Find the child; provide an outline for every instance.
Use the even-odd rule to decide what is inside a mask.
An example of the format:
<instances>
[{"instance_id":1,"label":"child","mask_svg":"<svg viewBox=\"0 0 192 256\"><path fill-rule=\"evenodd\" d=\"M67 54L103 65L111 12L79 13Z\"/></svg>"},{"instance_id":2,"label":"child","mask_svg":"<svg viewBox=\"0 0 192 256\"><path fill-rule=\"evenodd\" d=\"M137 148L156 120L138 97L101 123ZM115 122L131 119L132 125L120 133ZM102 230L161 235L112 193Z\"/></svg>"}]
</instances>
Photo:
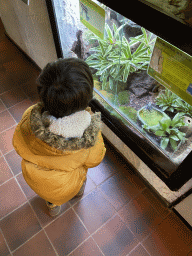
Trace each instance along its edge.
<instances>
[{"instance_id":1,"label":"child","mask_svg":"<svg viewBox=\"0 0 192 256\"><path fill-rule=\"evenodd\" d=\"M40 98L40 102L28 108L24 113L21 120L15 130L13 138L13 145L17 153L23 158L21 163L22 171L25 180L31 188L41 197L45 200L51 216L58 215L62 205L71 199L75 196L81 196L84 190L88 168L96 167L103 160L106 150L101 133L101 112L91 114L91 110L88 105L93 96L93 78L89 67L86 62L77 58L70 58L66 59L59 59L46 65L40 74L37 80L38 85L37 88Z\"/></svg>"}]
</instances>

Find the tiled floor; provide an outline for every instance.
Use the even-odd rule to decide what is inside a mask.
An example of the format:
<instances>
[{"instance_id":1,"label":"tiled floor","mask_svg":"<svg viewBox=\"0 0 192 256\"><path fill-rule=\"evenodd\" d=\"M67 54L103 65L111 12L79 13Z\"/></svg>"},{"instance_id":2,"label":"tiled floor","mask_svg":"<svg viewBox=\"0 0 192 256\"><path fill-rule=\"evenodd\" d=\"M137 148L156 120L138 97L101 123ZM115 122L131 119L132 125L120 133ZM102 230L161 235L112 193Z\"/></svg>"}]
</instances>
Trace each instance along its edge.
<instances>
[{"instance_id":1,"label":"tiled floor","mask_svg":"<svg viewBox=\"0 0 192 256\"><path fill-rule=\"evenodd\" d=\"M32 255L39 256L49 255L94 256L104 255L109 256L127 255L132 256L182 256L186 255L191 256L192 252L192 233L174 212L165 208L161 203L149 190L135 172L115 151L111 146L106 143L107 151L105 158L99 166L89 169L87 182L84 196L79 199L73 199L62 206L62 211L59 216L52 218L48 215L48 210L45 205L45 201L35 194L26 183L21 173L21 159L16 153L12 145L12 138L15 128L23 113L28 107L37 102L37 97L28 97L25 93L31 96L35 89L35 80L39 73L38 69L32 64L25 57L7 38L4 34L4 28L0 21L0 151L0 255L28 256Z\"/></svg>"}]
</instances>

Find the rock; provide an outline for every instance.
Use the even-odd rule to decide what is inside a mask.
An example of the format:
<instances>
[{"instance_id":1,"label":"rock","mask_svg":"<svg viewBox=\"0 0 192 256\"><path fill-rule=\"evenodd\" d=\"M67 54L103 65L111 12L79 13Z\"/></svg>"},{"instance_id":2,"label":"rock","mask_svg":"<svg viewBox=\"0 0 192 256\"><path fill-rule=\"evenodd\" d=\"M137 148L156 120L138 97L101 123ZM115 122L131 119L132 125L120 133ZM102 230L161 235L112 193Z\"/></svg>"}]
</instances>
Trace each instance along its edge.
<instances>
[{"instance_id":1,"label":"rock","mask_svg":"<svg viewBox=\"0 0 192 256\"><path fill-rule=\"evenodd\" d=\"M140 26L133 22L129 20L128 25L127 23L123 29L125 34L128 34L126 35L130 38L131 37L135 37L142 34L141 26Z\"/></svg>"},{"instance_id":2,"label":"rock","mask_svg":"<svg viewBox=\"0 0 192 256\"><path fill-rule=\"evenodd\" d=\"M129 75L127 82L128 88L134 95L140 98L145 96L151 92L156 85L157 85L156 80L149 76L146 71L142 71L138 73L133 73Z\"/></svg>"},{"instance_id":3,"label":"rock","mask_svg":"<svg viewBox=\"0 0 192 256\"><path fill-rule=\"evenodd\" d=\"M186 133L186 138L191 136L192 132L192 118L185 116L184 115L183 121L188 124L188 126L184 126L180 128L180 131Z\"/></svg>"}]
</instances>

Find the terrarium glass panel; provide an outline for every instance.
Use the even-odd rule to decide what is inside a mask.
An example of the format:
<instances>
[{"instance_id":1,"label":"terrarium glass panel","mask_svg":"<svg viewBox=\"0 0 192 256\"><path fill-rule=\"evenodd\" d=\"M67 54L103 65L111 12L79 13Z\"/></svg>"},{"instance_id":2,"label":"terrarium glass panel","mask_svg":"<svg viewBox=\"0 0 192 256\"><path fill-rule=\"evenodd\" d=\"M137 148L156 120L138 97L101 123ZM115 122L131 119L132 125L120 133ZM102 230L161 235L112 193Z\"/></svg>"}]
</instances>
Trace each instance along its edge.
<instances>
[{"instance_id":1,"label":"terrarium glass panel","mask_svg":"<svg viewBox=\"0 0 192 256\"><path fill-rule=\"evenodd\" d=\"M105 10L105 27L103 39L95 34L80 22L80 13L79 9L80 3L78 0L72 1L64 1L54 0L58 26L63 52L63 58L72 57L82 58L91 68L94 80L94 98L108 110L110 114L115 116L139 136L143 137L174 163L180 164L192 150L192 106L187 103L147 74L147 70L151 59L155 42L157 37L149 31L101 3L97 1L93 1ZM71 16L74 23L71 22L66 9L67 3L71 8ZM71 38L66 36L67 29L70 29ZM65 16L61 16L62 4Z\"/></svg>"}]
</instances>

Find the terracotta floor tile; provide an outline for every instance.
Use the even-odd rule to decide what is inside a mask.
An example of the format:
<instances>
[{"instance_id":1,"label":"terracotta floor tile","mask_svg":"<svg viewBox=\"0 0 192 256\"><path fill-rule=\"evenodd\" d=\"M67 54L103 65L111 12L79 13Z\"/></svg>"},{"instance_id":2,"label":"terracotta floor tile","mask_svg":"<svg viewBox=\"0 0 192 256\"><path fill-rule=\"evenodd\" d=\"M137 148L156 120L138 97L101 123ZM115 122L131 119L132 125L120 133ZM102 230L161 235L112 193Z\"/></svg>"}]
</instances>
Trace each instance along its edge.
<instances>
[{"instance_id":1,"label":"terracotta floor tile","mask_svg":"<svg viewBox=\"0 0 192 256\"><path fill-rule=\"evenodd\" d=\"M101 249L105 256L123 256L128 254L139 242L138 240L128 228L118 215L115 215L111 220L107 221L107 223L93 235L94 240L95 240Z\"/></svg>"},{"instance_id":2,"label":"terracotta floor tile","mask_svg":"<svg viewBox=\"0 0 192 256\"><path fill-rule=\"evenodd\" d=\"M6 36L5 34L5 30L2 30L1 28L0 35L0 40L5 40Z\"/></svg>"},{"instance_id":3,"label":"terracotta floor tile","mask_svg":"<svg viewBox=\"0 0 192 256\"><path fill-rule=\"evenodd\" d=\"M7 110L6 110L0 113L0 124L1 122L0 129L0 133L7 129L16 124L15 120L13 118Z\"/></svg>"},{"instance_id":4,"label":"terracotta floor tile","mask_svg":"<svg viewBox=\"0 0 192 256\"><path fill-rule=\"evenodd\" d=\"M22 101L27 98L27 97L23 91L21 89L17 88L13 88L13 89L6 92L0 95L0 97L3 102L7 108L8 108Z\"/></svg>"},{"instance_id":5,"label":"terracotta floor tile","mask_svg":"<svg viewBox=\"0 0 192 256\"><path fill-rule=\"evenodd\" d=\"M46 204L46 201L38 196L37 194L36 196L31 199L30 198L30 203L32 206L40 222L42 227L44 227L50 223L54 219L58 217L59 216L52 217L49 215L48 208ZM61 206L61 210L60 215L66 211L70 206L68 202Z\"/></svg>"},{"instance_id":6,"label":"terracotta floor tile","mask_svg":"<svg viewBox=\"0 0 192 256\"><path fill-rule=\"evenodd\" d=\"M81 219L87 228L90 233L94 232L99 228L114 214L115 214L115 210L111 204L103 197L101 192L97 189L96 189L76 204L73 207L78 215L79 215Z\"/></svg>"},{"instance_id":7,"label":"terracotta floor tile","mask_svg":"<svg viewBox=\"0 0 192 256\"><path fill-rule=\"evenodd\" d=\"M0 52L5 51L9 51L10 48L12 48L12 44L11 43L6 36L5 38L4 36L4 39L0 41Z\"/></svg>"},{"instance_id":8,"label":"terracotta floor tile","mask_svg":"<svg viewBox=\"0 0 192 256\"><path fill-rule=\"evenodd\" d=\"M5 241L5 240L1 231L0 229L0 255L6 256L10 255L10 253Z\"/></svg>"},{"instance_id":9,"label":"terracotta floor tile","mask_svg":"<svg viewBox=\"0 0 192 256\"><path fill-rule=\"evenodd\" d=\"M90 191L96 188L96 185L95 184L89 176L87 173L87 180L83 196L78 198L74 198L69 201L70 205L72 206L78 201L79 201L85 196L89 193L90 193ZM89 170L88 171L89 173Z\"/></svg>"},{"instance_id":10,"label":"terracotta floor tile","mask_svg":"<svg viewBox=\"0 0 192 256\"><path fill-rule=\"evenodd\" d=\"M6 51L1 51L0 65L1 64L2 64L10 61L15 58L17 58L17 53L15 48L11 47L10 47L8 51L4 50ZM2 39L5 39L5 35L4 38Z\"/></svg>"},{"instance_id":11,"label":"terracotta floor tile","mask_svg":"<svg viewBox=\"0 0 192 256\"><path fill-rule=\"evenodd\" d=\"M4 68L6 69L7 75L14 75L16 79L18 74L19 75L20 75L23 68L23 71L26 71L27 67L27 66L29 62L24 56L24 59L21 53L20 53L17 59L13 59L8 62L3 63ZM31 71L28 67L28 71L27 74L30 74ZM23 77L24 76L21 76L21 81ZM13 43L13 47L15 47L14 45Z\"/></svg>"},{"instance_id":12,"label":"terracotta floor tile","mask_svg":"<svg viewBox=\"0 0 192 256\"><path fill-rule=\"evenodd\" d=\"M12 89L14 85L14 82L9 78L11 77L7 76L5 71L0 71L0 94L1 94L7 91Z\"/></svg>"},{"instance_id":13,"label":"terracotta floor tile","mask_svg":"<svg viewBox=\"0 0 192 256\"><path fill-rule=\"evenodd\" d=\"M22 170L21 169L21 162L22 158L17 154L15 150L12 150L12 151L5 155L5 158L14 174L15 175L19 174Z\"/></svg>"},{"instance_id":14,"label":"terracotta floor tile","mask_svg":"<svg viewBox=\"0 0 192 256\"><path fill-rule=\"evenodd\" d=\"M103 255L94 241L91 237L87 240L80 246L76 249L75 249L73 253L70 254L70 256L78 256L82 255L83 256L83 255L90 256L103 256Z\"/></svg>"},{"instance_id":15,"label":"terracotta floor tile","mask_svg":"<svg viewBox=\"0 0 192 256\"><path fill-rule=\"evenodd\" d=\"M0 134L0 149L3 154L5 154L14 149L12 144L12 140L13 136L16 126L15 124L14 126L1 133Z\"/></svg>"},{"instance_id":16,"label":"terracotta floor tile","mask_svg":"<svg viewBox=\"0 0 192 256\"><path fill-rule=\"evenodd\" d=\"M190 251L190 247L189 245L192 240L192 231L187 228L184 224L174 213L170 213L167 217L155 230L143 243L143 245L152 256L161 255L179 256L188 255L186 254Z\"/></svg>"},{"instance_id":17,"label":"terracotta floor tile","mask_svg":"<svg viewBox=\"0 0 192 256\"><path fill-rule=\"evenodd\" d=\"M45 234L44 231L40 231L39 233L32 238L22 246L13 253L13 256L29 255L40 256L45 256L43 255L50 256L56 256L56 254L53 248Z\"/></svg>"},{"instance_id":18,"label":"terracotta floor tile","mask_svg":"<svg viewBox=\"0 0 192 256\"><path fill-rule=\"evenodd\" d=\"M3 157L0 157L0 185L11 178L12 176L13 178L13 175L8 165Z\"/></svg>"},{"instance_id":19,"label":"terracotta floor tile","mask_svg":"<svg viewBox=\"0 0 192 256\"><path fill-rule=\"evenodd\" d=\"M36 94L35 94L31 96L30 99L31 100L33 104L35 104L40 101L39 96Z\"/></svg>"},{"instance_id":20,"label":"terracotta floor tile","mask_svg":"<svg viewBox=\"0 0 192 256\"><path fill-rule=\"evenodd\" d=\"M32 97L30 96L34 97L34 95L38 96L36 79L37 79L38 75L34 76L36 77L32 77L29 81L28 79L27 82L20 84L19 88L29 97Z\"/></svg>"},{"instance_id":21,"label":"terracotta floor tile","mask_svg":"<svg viewBox=\"0 0 192 256\"><path fill-rule=\"evenodd\" d=\"M88 173L89 175L96 185L98 185L102 183L104 181L111 176L116 173L116 168L115 170L114 165L112 168L110 161L107 160L107 156L105 156L103 160L97 167L91 168L88 171Z\"/></svg>"},{"instance_id":22,"label":"terracotta floor tile","mask_svg":"<svg viewBox=\"0 0 192 256\"><path fill-rule=\"evenodd\" d=\"M45 228L45 231L54 246L56 250L59 255L67 255L71 252L81 243L87 238L88 238L89 234L88 233L84 227L81 222L72 209L70 209L58 218L52 223Z\"/></svg>"},{"instance_id":23,"label":"terracotta floor tile","mask_svg":"<svg viewBox=\"0 0 192 256\"><path fill-rule=\"evenodd\" d=\"M26 110L31 106L34 104L28 99L27 99L25 100L24 100L16 105L10 108L9 107L9 111L12 115L16 121L18 124L20 120L21 120L22 116L25 111Z\"/></svg>"},{"instance_id":24,"label":"terracotta floor tile","mask_svg":"<svg viewBox=\"0 0 192 256\"><path fill-rule=\"evenodd\" d=\"M20 174L16 176L16 178L22 189L26 196L28 200L32 198L37 195L29 186L26 182L21 172Z\"/></svg>"},{"instance_id":25,"label":"terracotta floor tile","mask_svg":"<svg viewBox=\"0 0 192 256\"><path fill-rule=\"evenodd\" d=\"M129 255L130 256L150 256L148 253L140 243Z\"/></svg>"},{"instance_id":26,"label":"terracotta floor tile","mask_svg":"<svg viewBox=\"0 0 192 256\"><path fill-rule=\"evenodd\" d=\"M140 194L132 201L124 205L122 209L118 212L123 221L127 224L130 229L141 242L150 232L152 232L155 228L162 220L161 216L159 214L146 199L142 194Z\"/></svg>"},{"instance_id":27,"label":"terracotta floor tile","mask_svg":"<svg viewBox=\"0 0 192 256\"><path fill-rule=\"evenodd\" d=\"M6 108L3 103L1 99L0 100L0 113L6 110ZM1 97L1 93L0 95Z\"/></svg>"},{"instance_id":28,"label":"terracotta floor tile","mask_svg":"<svg viewBox=\"0 0 192 256\"><path fill-rule=\"evenodd\" d=\"M102 183L99 187L106 196L106 198L114 207L117 211L121 208L122 208L125 203L128 202L140 192L122 175L118 173L116 173L106 181Z\"/></svg>"},{"instance_id":29,"label":"terracotta floor tile","mask_svg":"<svg viewBox=\"0 0 192 256\"><path fill-rule=\"evenodd\" d=\"M41 230L41 227L34 213L28 203L26 203L18 209L3 219L0 223L0 227L11 250L12 251L14 250L25 242L39 231Z\"/></svg>"},{"instance_id":30,"label":"terracotta floor tile","mask_svg":"<svg viewBox=\"0 0 192 256\"><path fill-rule=\"evenodd\" d=\"M122 170L126 176L129 181L140 191L144 189L146 187L143 180L142 179L136 172L137 171L134 171L132 167L131 169L129 165L128 164L127 168Z\"/></svg>"},{"instance_id":31,"label":"terracotta floor tile","mask_svg":"<svg viewBox=\"0 0 192 256\"><path fill-rule=\"evenodd\" d=\"M153 206L160 214L163 219L165 219L169 213L170 214L172 212L171 210L162 204L160 200L156 197L154 193L147 188L142 192L142 193Z\"/></svg>"},{"instance_id":32,"label":"terracotta floor tile","mask_svg":"<svg viewBox=\"0 0 192 256\"><path fill-rule=\"evenodd\" d=\"M3 64L6 70L6 74L10 79L14 85L14 86L18 86L20 84L25 83L31 79L35 76L37 77L37 72L31 65L31 69L29 66L29 61L25 58L19 57L21 58L14 59L10 61Z\"/></svg>"},{"instance_id":33,"label":"terracotta floor tile","mask_svg":"<svg viewBox=\"0 0 192 256\"><path fill-rule=\"evenodd\" d=\"M13 177L11 180L0 186L0 192L1 204L0 219L6 215L11 212L25 202L26 202L26 199L17 183Z\"/></svg>"}]
</instances>

